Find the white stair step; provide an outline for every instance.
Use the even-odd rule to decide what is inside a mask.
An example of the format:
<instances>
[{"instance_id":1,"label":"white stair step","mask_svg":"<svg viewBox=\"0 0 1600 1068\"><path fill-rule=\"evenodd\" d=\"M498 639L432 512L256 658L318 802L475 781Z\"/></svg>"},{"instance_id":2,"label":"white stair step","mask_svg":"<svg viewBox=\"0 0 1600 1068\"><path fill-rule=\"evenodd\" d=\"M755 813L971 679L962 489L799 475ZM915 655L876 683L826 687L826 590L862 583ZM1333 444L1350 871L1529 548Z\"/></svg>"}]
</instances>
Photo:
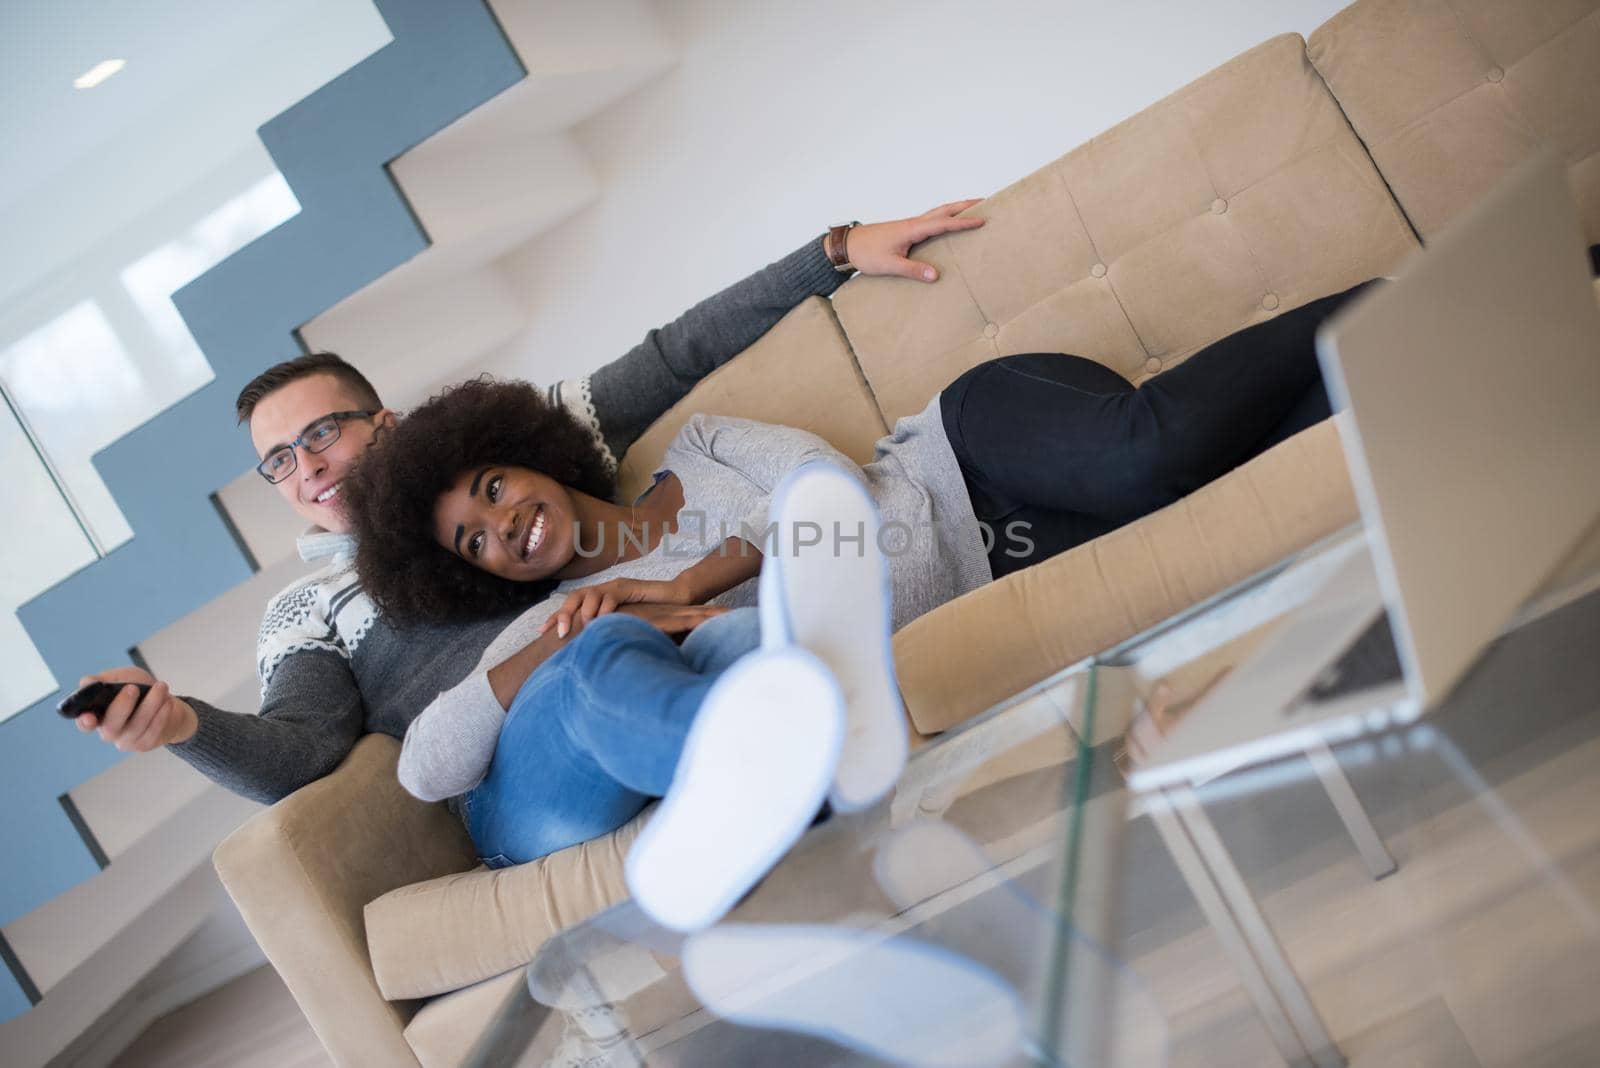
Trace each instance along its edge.
<instances>
[{"instance_id":1,"label":"white stair step","mask_svg":"<svg viewBox=\"0 0 1600 1068\"><path fill-rule=\"evenodd\" d=\"M148 965L152 966L193 931L193 925L173 923L165 933L142 920L148 912L157 910L174 889L202 868L209 869L211 854L218 842L262 807L208 783L205 789L113 861L109 867L6 926L4 936L48 1002L52 990L130 930L140 930L140 938L165 946Z\"/></svg>"},{"instance_id":2,"label":"white stair step","mask_svg":"<svg viewBox=\"0 0 1600 1068\"><path fill-rule=\"evenodd\" d=\"M422 274L408 263L360 291L303 326L300 333L309 350L333 350L363 370L388 405L399 410L412 407L442 383L460 379L459 368L476 354L495 347L524 328L526 311L497 270L488 266L436 277Z\"/></svg>"},{"instance_id":3,"label":"white stair step","mask_svg":"<svg viewBox=\"0 0 1600 1068\"><path fill-rule=\"evenodd\" d=\"M568 131L667 70L676 62L676 51L651 5L640 0L610 0L581 4L552 0L501 0L491 6L528 72L525 78L397 158L389 168L432 241L432 247L405 268L425 278L490 262L559 222L596 198L600 185L586 157Z\"/></svg>"},{"instance_id":4,"label":"white stair step","mask_svg":"<svg viewBox=\"0 0 1600 1068\"><path fill-rule=\"evenodd\" d=\"M490 7L528 73L528 82L535 86L560 83L565 76L612 71L660 72L676 60L677 49L658 17L654 5L644 0L587 0L580 4L565 0L490 0ZM578 93L573 96L588 103L593 110L573 113L577 118L555 120L560 129L592 113L628 91L632 86L615 88L613 97L605 98Z\"/></svg>"},{"instance_id":5,"label":"white stair step","mask_svg":"<svg viewBox=\"0 0 1600 1068\"><path fill-rule=\"evenodd\" d=\"M391 163L391 171L433 245L401 269L436 276L487 263L569 216L596 197L599 184L589 161L566 133L531 133L518 128L514 115L480 116L485 109L499 110L493 101Z\"/></svg>"}]
</instances>

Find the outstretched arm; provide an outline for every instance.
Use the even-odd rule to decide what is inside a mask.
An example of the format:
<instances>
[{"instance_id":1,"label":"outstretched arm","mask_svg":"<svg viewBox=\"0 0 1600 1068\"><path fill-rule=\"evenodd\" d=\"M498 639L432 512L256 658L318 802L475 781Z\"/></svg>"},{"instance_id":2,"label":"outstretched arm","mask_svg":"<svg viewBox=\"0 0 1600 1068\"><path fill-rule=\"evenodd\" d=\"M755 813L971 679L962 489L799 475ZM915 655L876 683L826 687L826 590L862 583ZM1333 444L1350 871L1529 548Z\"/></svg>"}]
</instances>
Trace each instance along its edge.
<instances>
[{"instance_id":1,"label":"outstretched arm","mask_svg":"<svg viewBox=\"0 0 1600 1068\"><path fill-rule=\"evenodd\" d=\"M186 702L195 709L197 730L188 739L169 746L170 750L220 785L249 798L270 804L335 770L364 732L364 704L348 663L333 653L309 651L289 655L278 665L264 695L259 716L230 712L191 698Z\"/></svg>"},{"instance_id":2,"label":"outstretched arm","mask_svg":"<svg viewBox=\"0 0 1600 1068\"><path fill-rule=\"evenodd\" d=\"M691 308L673 322L651 331L639 345L586 378L557 382L549 391L552 400L568 408L596 433L614 465L645 430L702 379L755 342L792 309L811 296L830 296L849 276L833 268L820 237ZM947 204L915 217L852 228L845 241L852 267L868 275L893 275L933 283L938 274L930 265L907 258L912 246L939 234L980 227L983 219L959 214L980 201L968 200Z\"/></svg>"},{"instance_id":3,"label":"outstretched arm","mask_svg":"<svg viewBox=\"0 0 1600 1068\"><path fill-rule=\"evenodd\" d=\"M164 745L213 781L249 799L271 804L336 768L362 733L364 707L347 663L333 653L308 651L289 655L277 668L266 691L259 716L227 711L195 698L181 698L171 694L168 686L137 668L114 669L82 680L151 684L152 690L140 700L137 690L125 687L97 723L92 714L78 717L79 730L97 732L102 740L125 752L146 752Z\"/></svg>"},{"instance_id":4,"label":"outstretched arm","mask_svg":"<svg viewBox=\"0 0 1600 1068\"><path fill-rule=\"evenodd\" d=\"M92 717L79 717L79 729L97 730L104 740L125 751L146 751L163 745L218 784L251 799L271 804L337 768L365 730L365 707L344 643L322 609L323 604L347 604L359 589L352 576L337 578L345 585L326 599L306 594L331 576L320 573L298 580L275 597L263 617L257 645L258 668L263 686L259 715L231 712L197 699L173 697L167 686L135 668L119 669L97 676L107 681L149 683L153 687L143 701L136 701L137 691L126 687L96 726Z\"/></svg>"}]
</instances>

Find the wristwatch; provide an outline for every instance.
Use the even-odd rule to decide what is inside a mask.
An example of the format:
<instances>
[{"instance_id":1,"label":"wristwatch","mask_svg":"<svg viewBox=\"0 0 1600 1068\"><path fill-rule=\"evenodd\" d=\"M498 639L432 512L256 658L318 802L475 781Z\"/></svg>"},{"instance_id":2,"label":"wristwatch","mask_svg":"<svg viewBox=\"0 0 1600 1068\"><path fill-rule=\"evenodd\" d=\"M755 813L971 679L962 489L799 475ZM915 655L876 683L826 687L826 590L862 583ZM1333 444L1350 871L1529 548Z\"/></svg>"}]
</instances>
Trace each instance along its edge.
<instances>
[{"instance_id":1,"label":"wristwatch","mask_svg":"<svg viewBox=\"0 0 1600 1068\"><path fill-rule=\"evenodd\" d=\"M860 225L859 220L830 227L824 239L824 251L835 270L841 273L851 273L857 269L849 262L847 250L847 235L850 230Z\"/></svg>"}]
</instances>

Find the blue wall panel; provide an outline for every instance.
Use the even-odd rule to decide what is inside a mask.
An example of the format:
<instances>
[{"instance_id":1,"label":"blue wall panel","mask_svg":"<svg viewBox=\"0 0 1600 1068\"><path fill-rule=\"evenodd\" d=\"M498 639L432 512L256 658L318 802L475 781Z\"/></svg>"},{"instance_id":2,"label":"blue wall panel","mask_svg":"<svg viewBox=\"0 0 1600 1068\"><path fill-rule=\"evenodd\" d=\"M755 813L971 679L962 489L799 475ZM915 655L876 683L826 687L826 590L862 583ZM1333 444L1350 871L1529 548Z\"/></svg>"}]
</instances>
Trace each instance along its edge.
<instances>
[{"instance_id":1,"label":"blue wall panel","mask_svg":"<svg viewBox=\"0 0 1600 1068\"><path fill-rule=\"evenodd\" d=\"M127 649L247 578L248 566L209 502L210 495L255 463L248 439L235 425L231 404L239 389L266 366L299 353L293 332L302 324L425 249L428 240L385 168L388 162L523 77L523 69L483 0L374 0L395 40L261 128L260 137L303 206L300 213L181 289L173 299L216 374L213 382L100 452L94 462L135 532L132 540L23 606L18 615L52 671L69 689L82 674L127 662ZM0 925L9 923L99 870L56 799L121 758L113 749L79 733L54 713L57 693L0 725L0 774L6 804L0 810L0 855L5 858L0 897ZM0 1021L28 1007L19 989L0 974Z\"/></svg>"},{"instance_id":2,"label":"blue wall panel","mask_svg":"<svg viewBox=\"0 0 1600 1068\"><path fill-rule=\"evenodd\" d=\"M30 1006L28 999L16 984L7 979L0 982L0 1022L13 1018L28 1010Z\"/></svg>"}]
</instances>

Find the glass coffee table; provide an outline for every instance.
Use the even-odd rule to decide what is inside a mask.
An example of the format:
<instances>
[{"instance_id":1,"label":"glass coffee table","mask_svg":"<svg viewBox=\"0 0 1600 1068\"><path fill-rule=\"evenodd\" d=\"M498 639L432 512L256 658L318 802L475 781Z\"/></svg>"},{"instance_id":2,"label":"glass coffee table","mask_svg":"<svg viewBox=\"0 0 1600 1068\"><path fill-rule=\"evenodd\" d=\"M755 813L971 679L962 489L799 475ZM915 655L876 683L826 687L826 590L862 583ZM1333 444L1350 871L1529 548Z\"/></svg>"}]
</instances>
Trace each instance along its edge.
<instances>
[{"instance_id":1,"label":"glass coffee table","mask_svg":"<svg viewBox=\"0 0 1600 1068\"><path fill-rule=\"evenodd\" d=\"M626 901L546 943L467 1063L479 1065L1106 1065L1575 1064L1600 1048L1600 642L1600 548L1570 566L1489 651L1450 700L1424 720L1178 786L1136 794L1125 783L1142 722L1172 714L1259 641L1357 532L1346 532L1102 655L1069 667L916 751L894 793L873 809L819 823L721 925L689 938L658 928Z\"/></svg>"}]
</instances>

